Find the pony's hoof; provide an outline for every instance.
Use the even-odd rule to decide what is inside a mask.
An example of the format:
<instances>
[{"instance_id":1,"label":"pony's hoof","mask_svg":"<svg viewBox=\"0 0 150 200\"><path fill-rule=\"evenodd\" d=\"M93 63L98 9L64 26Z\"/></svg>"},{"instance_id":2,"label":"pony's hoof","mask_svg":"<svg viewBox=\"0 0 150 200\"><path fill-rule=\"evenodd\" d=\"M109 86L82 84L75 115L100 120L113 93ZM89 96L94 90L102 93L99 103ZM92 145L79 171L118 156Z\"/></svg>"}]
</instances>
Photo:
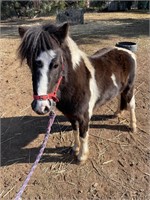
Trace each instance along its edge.
<instances>
[{"instance_id":1,"label":"pony's hoof","mask_svg":"<svg viewBox=\"0 0 150 200\"><path fill-rule=\"evenodd\" d=\"M137 129L136 125L136 121L134 122L130 121L132 122L130 122L131 132L136 133Z\"/></svg>"},{"instance_id":2,"label":"pony's hoof","mask_svg":"<svg viewBox=\"0 0 150 200\"><path fill-rule=\"evenodd\" d=\"M77 159L79 163L80 164L84 164L88 158L88 154L90 153L87 153L89 152L85 153L82 155L79 153L77 157Z\"/></svg>"},{"instance_id":3,"label":"pony's hoof","mask_svg":"<svg viewBox=\"0 0 150 200\"><path fill-rule=\"evenodd\" d=\"M82 161L79 161L77 158L77 165L81 165L80 166L85 164L86 162L86 160Z\"/></svg>"},{"instance_id":4,"label":"pony's hoof","mask_svg":"<svg viewBox=\"0 0 150 200\"><path fill-rule=\"evenodd\" d=\"M137 132L137 128L135 127L131 127L131 131L132 133L136 133Z\"/></svg>"},{"instance_id":5,"label":"pony's hoof","mask_svg":"<svg viewBox=\"0 0 150 200\"><path fill-rule=\"evenodd\" d=\"M76 145L75 144L72 148L73 153L77 156L79 154L79 150L80 148Z\"/></svg>"},{"instance_id":6,"label":"pony's hoof","mask_svg":"<svg viewBox=\"0 0 150 200\"><path fill-rule=\"evenodd\" d=\"M121 116L122 114L123 116L124 111L116 111L114 114L114 116L120 118Z\"/></svg>"},{"instance_id":7,"label":"pony's hoof","mask_svg":"<svg viewBox=\"0 0 150 200\"><path fill-rule=\"evenodd\" d=\"M115 112L114 115L114 117L120 117L120 113L119 112Z\"/></svg>"},{"instance_id":8,"label":"pony's hoof","mask_svg":"<svg viewBox=\"0 0 150 200\"><path fill-rule=\"evenodd\" d=\"M79 151L74 151L73 148L71 148L70 155L77 157L79 153Z\"/></svg>"}]
</instances>

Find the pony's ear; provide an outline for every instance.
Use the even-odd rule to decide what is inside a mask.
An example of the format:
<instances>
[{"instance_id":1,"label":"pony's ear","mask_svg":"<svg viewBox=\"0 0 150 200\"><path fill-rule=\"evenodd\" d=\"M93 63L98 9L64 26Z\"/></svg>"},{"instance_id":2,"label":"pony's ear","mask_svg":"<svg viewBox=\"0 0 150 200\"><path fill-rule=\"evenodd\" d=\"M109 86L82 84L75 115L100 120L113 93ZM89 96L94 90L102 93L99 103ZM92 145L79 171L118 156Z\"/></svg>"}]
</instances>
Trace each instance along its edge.
<instances>
[{"instance_id":1,"label":"pony's ear","mask_svg":"<svg viewBox=\"0 0 150 200\"><path fill-rule=\"evenodd\" d=\"M28 27L24 27L20 26L18 29L19 34L21 38L23 37L25 33L28 29Z\"/></svg>"},{"instance_id":2,"label":"pony's ear","mask_svg":"<svg viewBox=\"0 0 150 200\"><path fill-rule=\"evenodd\" d=\"M56 30L55 34L57 38L60 42L61 43L64 41L68 34L69 24L66 22L62 24L57 27L57 32Z\"/></svg>"}]
</instances>

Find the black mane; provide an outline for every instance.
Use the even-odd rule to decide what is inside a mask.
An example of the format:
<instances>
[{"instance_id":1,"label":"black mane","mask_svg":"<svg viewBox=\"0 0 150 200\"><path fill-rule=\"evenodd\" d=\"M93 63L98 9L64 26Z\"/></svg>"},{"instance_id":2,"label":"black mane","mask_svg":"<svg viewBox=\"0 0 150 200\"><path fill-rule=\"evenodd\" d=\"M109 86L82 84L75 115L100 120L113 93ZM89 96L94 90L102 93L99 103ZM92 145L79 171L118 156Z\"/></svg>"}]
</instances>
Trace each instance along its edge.
<instances>
[{"instance_id":1,"label":"black mane","mask_svg":"<svg viewBox=\"0 0 150 200\"><path fill-rule=\"evenodd\" d=\"M30 66L32 66L32 59L38 56L38 54L42 51L46 51L50 49L54 49L59 45L59 41L58 40L55 36L55 32L57 31L57 26L47 24L47 25L40 26L36 26L28 29L25 33L22 39L22 41L18 49L18 53L21 59L21 63L22 62L27 58L28 62L30 62Z\"/></svg>"}]
</instances>

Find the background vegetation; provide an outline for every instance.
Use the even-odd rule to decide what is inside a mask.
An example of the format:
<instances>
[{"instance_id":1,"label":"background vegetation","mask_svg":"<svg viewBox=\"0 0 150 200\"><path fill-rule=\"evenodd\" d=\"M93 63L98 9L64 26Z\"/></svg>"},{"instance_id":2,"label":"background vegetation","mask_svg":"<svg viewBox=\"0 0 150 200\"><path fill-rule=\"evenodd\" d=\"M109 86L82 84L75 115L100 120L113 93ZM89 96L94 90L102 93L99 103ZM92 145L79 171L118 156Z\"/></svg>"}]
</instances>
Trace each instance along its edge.
<instances>
[{"instance_id":1,"label":"background vegetation","mask_svg":"<svg viewBox=\"0 0 150 200\"><path fill-rule=\"evenodd\" d=\"M87 11L107 11L107 5L111 2L113 2L113 0L98 1L96 0L66 0L68 1L62 0L47 0L41 1L43 0L39 0L33 1L35 0L26 1L8 0L10 1L3 0L1 3L1 19L5 19L15 17L28 17L30 18L38 16L42 16L51 15L55 14L61 10L64 10L69 7L77 7L84 8L86 12ZM116 1L117 4L118 2L118 11L120 6L120 4L124 2L125 2L125 10L130 10L132 5L136 3L137 9L149 9L149 1Z\"/></svg>"}]
</instances>

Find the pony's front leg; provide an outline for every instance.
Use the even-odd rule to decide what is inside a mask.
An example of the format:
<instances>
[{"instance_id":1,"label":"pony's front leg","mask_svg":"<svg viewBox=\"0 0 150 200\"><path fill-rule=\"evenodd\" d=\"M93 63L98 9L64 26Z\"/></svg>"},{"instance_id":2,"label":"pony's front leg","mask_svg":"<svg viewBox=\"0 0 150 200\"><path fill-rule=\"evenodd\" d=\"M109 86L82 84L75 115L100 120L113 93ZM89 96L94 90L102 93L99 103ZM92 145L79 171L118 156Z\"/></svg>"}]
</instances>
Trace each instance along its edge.
<instances>
[{"instance_id":1,"label":"pony's front leg","mask_svg":"<svg viewBox=\"0 0 150 200\"><path fill-rule=\"evenodd\" d=\"M71 120L71 124L73 129L74 139L74 144L73 148L72 148L76 155L80 154L79 153L80 145L79 135L79 131L78 124L76 120Z\"/></svg>"},{"instance_id":2,"label":"pony's front leg","mask_svg":"<svg viewBox=\"0 0 150 200\"><path fill-rule=\"evenodd\" d=\"M89 152L88 143L88 136L89 138L88 129L89 120L87 119L85 119L79 122L79 127L80 143L80 148L79 152L78 157L77 157L80 162L83 162L87 160Z\"/></svg>"}]
</instances>

